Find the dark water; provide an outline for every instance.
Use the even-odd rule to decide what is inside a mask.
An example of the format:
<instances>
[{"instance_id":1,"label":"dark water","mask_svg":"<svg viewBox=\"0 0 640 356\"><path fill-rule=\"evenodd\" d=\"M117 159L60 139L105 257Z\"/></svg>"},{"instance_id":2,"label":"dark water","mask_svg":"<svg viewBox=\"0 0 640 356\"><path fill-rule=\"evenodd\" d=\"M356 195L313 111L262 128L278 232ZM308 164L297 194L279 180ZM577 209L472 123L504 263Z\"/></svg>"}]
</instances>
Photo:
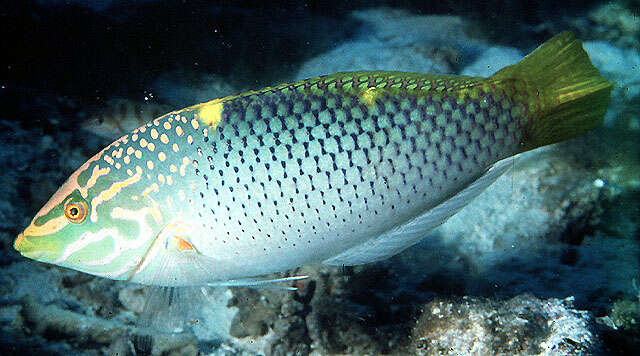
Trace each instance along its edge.
<instances>
[{"instance_id":1,"label":"dark water","mask_svg":"<svg viewBox=\"0 0 640 356\"><path fill-rule=\"evenodd\" d=\"M0 354L106 355L153 354L271 355L382 354L632 354L640 345L636 323L640 316L640 177L640 25L638 1L578 2L489 1L470 5L462 1L249 2L163 1L30 1L0 5L0 104L0 267ZM174 315L198 312L196 320L179 330L148 331L139 325L149 301L159 295L139 286L97 278L22 258L12 247L13 241L44 203L76 168L116 137L119 132L145 118L141 111L162 112L250 89L340 71L377 69L487 76L506 65L517 62L538 45L563 30L573 30L604 77L617 83L603 126L586 135L521 157L513 170L496 182L488 191L413 248L389 260L358 267L305 266L294 273L311 275L295 292L267 289L208 289L206 297L193 291L172 300L178 311L162 318L170 326Z\"/></svg>"}]
</instances>

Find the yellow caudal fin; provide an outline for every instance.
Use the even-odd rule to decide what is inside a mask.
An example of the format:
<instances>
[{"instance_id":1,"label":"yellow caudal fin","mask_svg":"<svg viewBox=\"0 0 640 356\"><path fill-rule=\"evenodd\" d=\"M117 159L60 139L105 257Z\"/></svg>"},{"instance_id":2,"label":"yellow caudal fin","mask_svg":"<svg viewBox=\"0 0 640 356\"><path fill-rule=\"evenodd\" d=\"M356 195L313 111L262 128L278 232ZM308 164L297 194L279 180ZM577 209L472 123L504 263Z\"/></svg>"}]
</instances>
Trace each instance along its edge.
<instances>
[{"instance_id":1,"label":"yellow caudal fin","mask_svg":"<svg viewBox=\"0 0 640 356\"><path fill-rule=\"evenodd\" d=\"M592 64L580 41L577 40L571 32L563 32L543 44L518 63L504 68L492 76L493 79L522 79L538 92L540 112L528 122L523 151L554 143L579 135L598 126L602 121L608 105L613 84L601 76L599 72Z\"/></svg>"}]
</instances>

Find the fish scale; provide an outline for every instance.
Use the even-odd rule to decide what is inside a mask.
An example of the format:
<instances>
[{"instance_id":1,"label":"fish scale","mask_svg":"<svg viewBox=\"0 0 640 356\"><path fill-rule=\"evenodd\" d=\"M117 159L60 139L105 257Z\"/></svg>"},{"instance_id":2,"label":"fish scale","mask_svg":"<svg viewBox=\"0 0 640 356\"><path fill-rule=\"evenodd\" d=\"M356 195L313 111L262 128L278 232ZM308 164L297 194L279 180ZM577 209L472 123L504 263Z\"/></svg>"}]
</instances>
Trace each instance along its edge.
<instances>
[{"instance_id":1,"label":"fish scale","mask_svg":"<svg viewBox=\"0 0 640 356\"><path fill-rule=\"evenodd\" d=\"M165 165L155 164L153 174L145 171L149 183L158 185L160 189L148 192L148 197L158 202L172 201L162 214L188 221L198 231L191 243L202 253L222 260L249 259L256 262L237 271L239 275L262 274L294 266L302 260L316 262L329 258L337 251L352 247L414 217L452 195L482 174L488 165L517 151L521 136L510 110L514 103L507 100L495 110L496 93L480 89L476 98L446 95L447 89L457 82L441 80L435 83L426 76L414 76L415 89L409 90L407 80L394 90L407 95L380 94L372 106L362 101L362 93L368 89L389 86L395 73L353 73L322 78L315 83L274 88L201 106L161 117L130 136L128 145L137 146L144 138L167 156ZM206 105L222 105L220 122L215 128L203 126L197 120L198 113ZM152 137L149 130L167 126L182 126L185 134L178 136L170 129L169 143L165 145ZM188 161L184 175L169 171L167 163ZM418 95L433 83L443 88L428 96ZM286 256L273 262L273 253L279 250ZM155 152L147 152L137 164L144 169L146 156ZM168 149L174 142L181 148L176 152ZM474 117L470 124L461 124L466 117ZM186 200L187 206L175 203ZM376 80L363 81L363 77Z\"/></svg>"},{"instance_id":2,"label":"fish scale","mask_svg":"<svg viewBox=\"0 0 640 356\"><path fill-rule=\"evenodd\" d=\"M81 166L46 204L13 245L25 256L105 277L155 285L239 285L238 280L318 262L353 265L387 258L418 242L431 229L443 223L505 172L513 155L572 137L595 127L603 118L612 85L601 77L571 33L563 33L542 46L517 64L503 69L490 78L478 78L381 71L342 73L314 78L217 99L166 114L120 138Z\"/></svg>"}]
</instances>

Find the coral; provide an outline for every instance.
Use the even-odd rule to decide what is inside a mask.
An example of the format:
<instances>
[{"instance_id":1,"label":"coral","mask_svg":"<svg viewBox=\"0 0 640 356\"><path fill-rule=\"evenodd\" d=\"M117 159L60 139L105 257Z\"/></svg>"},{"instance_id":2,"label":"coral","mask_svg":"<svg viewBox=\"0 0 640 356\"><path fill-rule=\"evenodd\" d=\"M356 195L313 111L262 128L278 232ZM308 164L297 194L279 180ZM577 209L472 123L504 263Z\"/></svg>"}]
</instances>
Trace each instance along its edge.
<instances>
[{"instance_id":1,"label":"coral","mask_svg":"<svg viewBox=\"0 0 640 356\"><path fill-rule=\"evenodd\" d=\"M590 329L591 320L587 312L572 309L572 298L560 299L541 300L530 295L523 295L504 302L500 302L488 299L464 298L456 301L437 299L424 306L424 311L418 320L412 334L412 346L418 355L533 355L581 355L596 351L595 339Z\"/></svg>"},{"instance_id":2,"label":"coral","mask_svg":"<svg viewBox=\"0 0 640 356\"><path fill-rule=\"evenodd\" d=\"M634 14L632 4L626 5L620 2L609 2L594 8L589 14L588 18L596 25L592 27L598 38L612 42L621 47L628 47L640 49L640 19L636 6Z\"/></svg>"}]
</instances>

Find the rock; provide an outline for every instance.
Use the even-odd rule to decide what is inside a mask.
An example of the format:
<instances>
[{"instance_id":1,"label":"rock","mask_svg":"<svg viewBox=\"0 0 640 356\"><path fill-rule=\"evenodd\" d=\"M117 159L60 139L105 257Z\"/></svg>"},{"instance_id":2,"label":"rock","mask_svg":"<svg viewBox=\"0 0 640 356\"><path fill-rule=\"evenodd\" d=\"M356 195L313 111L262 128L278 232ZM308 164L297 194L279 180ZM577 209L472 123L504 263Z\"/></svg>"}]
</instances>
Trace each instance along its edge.
<instances>
[{"instance_id":1,"label":"rock","mask_svg":"<svg viewBox=\"0 0 640 356\"><path fill-rule=\"evenodd\" d=\"M230 329L230 334L235 340L235 344L243 346L247 350L268 355L309 355L309 338L304 317L308 312L303 303L297 300L296 294L285 290L258 290L239 288L233 290L234 297L230 300L230 305L238 309L238 313L234 316Z\"/></svg>"},{"instance_id":2,"label":"rock","mask_svg":"<svg viewBox=\"0 0 640 356\"><path fill-rule=\"evenodd\" d=\"M44 303L49 303L66 297L71 304L76 304L61 288L61 283L62 277L59 272L57 267L50 268L46 268L41 264L37 264L23 260L9 265L3 268L3 272L0 276L0 290L4 300L13 303L27 296L34 298L38 301Z\"/></svg>"},{"instance_id":3,"label":"rock","mask_svg":"<svg viewBox=\"0 0 640 356\"><path fill-rule=\"evenodd\" d=\"M638 122L640 115L639 105L635 105L640 97L640 48L636 49L625 49L618 47L606 42L597 41L584 43L584 47L594 64L602 73L608 79L615 82L610 108L605 118L605 125L611 127L618 126L625 130L631 130L637 133L640 129Z\"/></svg>"},{"instance_id":4,"label":"rock","mask_svg":"<svg viewBox=\"0 0 640 356\"><path fill-rule=\"evenodd\" d=\"M194 348L195 338L189 335L178 333L159 333L155 330L125 326L116 320L107 320L94 316L81 314L52 305L41 304L31 297L25 297L23 301L23 314L25 321L33 328L33 333L49 339L65 339L77 345L96 343L102 345L113 345L117 341L131 336L149 340L149 349L153 355L167 354L173 352L182 352L186 355L195 355Z\"/></svg>"},{"instance_id":5,"label":"rock","mask_svg":"<svg viewBox=\"0 0 640 356\"><path fill-rule=\"evenodd\" d=\"M635 278L632 283L635 294L632 298L621 298L615 301L606 315L597 319L600 325L602 334L608 348L609 353L626 354L634 354L640 347L640 329L637 327L640 322L640 292Z\"/></svg>"},{"instance_id":6,"label":"rock","mask_svg":"<svg viewBox=\"0 0 640 356\"><path fill-rule=\"evenodd\" d=\"M135 356L135 348L131 340L124 338L119 338L110 344L103 352L108 355L127 356Z\"/></svg>"},{"instance_id":7,"label":"rock","mask_svg":"<svg viewBox=\"0 0 640 356\"><path fill-rule=\"evenodd\" d=\"M522 295L503 302L486 299L464 298L455 301L439 299L434 300L424 306L424 310L412 332L412 347L418 355L495 355L499 354L518 355L575 355L594 354L598 346L592 331L592 321L588 312L573 309L573 298L541 300L530 295Z\"/></svg>"},{"instance_id":8,"label":"rock","mask_svg":"<svg viewBox=\"0 0 640 356\"><path fill-rule=\"evenodd\" d=\"M397 70L411 72L427 71L438 73L450 73L452 69L439 64L424 55L424 51L413 48L388 48L383 44L367 42L352 42L338 47L318 57L312 59L304 63L295 78L302 79L339 72L362 70Z\"/></svg>"},{"instance_id":9,"label":"rock","mask_svg":"<svg viewBox=\"0 0 640 356\"><path fill-rule=\"evenodd\" d=\"M127 333L127 329L121 325L116 323L62 309L54 305L45 305L41 304L31 297L25 297L23 304L24 308L23 313L25 320L32 326L34 333L46 337L57 339L65 338L72 339L79 343L94 342L105 345L110 344L118 338L124 337Z\"/></svg>"},{"instance_id":10,"label":"rock","mask_svg":"<svg viewBox=\"0 0 640 356\"><path fill-rule=\"evenodd\" d=\"M588 18L596 25L591 25L591 31L595 32L593 35L604 40L612 42L621 47L631 47L637 50L640 49L640 19L637 13L637 7L634 14L633 7L627 6L620 2L611 2L596 7L588 13Z\"/></svg>"},{"instance_id":11,"label":"rock","mask_svg":"<svg viewBox=\"0 0 640 356\"><path fill-rule=\"evenodd\" d=\"M22 309L22 305L9 305L7 306L0 306L0 329L5 333L16 333L20 332L24 325L23 319L21 315Z\"/></svg>"},{"instance_id":12,"label":"rock","mask_svg":"<svg viewBox=\"0 0 640 356\"><path fill-rule=\"evenodd\" d=\"M488 77L490 76L503 67L517 63L523 58L522 52L514 48L497 46L495 47L491 47L482 52L474 61L463 69L460 74L464 75L473 76Z\"/></svg>"},{"instance_id":13,"label":"rock","mask_svg":"<svg viewBox=\"0 0 640 356\"><path fill-rule=\"evenodd\" d=\"M303 273L310 275L314 285L312 298L308 302L310 311L306 316L306 324L314 355L335 354L381 354L396 353L403 354L408 340L411 303L401 297L403 293L402 286L395 280L381 269L374 266L357 267L355 273L332 267L321 266L315 268L307 267Z\"/></svg>"},{"instance_id":14,"label":"rock","mask_svg":"<svg viewBox=\"0 0 640 356\"><path fill-rule=\"evenodd\" d=\"M238 308L238 312L235 316L231 325L230 334L237 338L242 338L248 336L262 336L267 334L268 330L272 325L273 321L277 319L283 297L280 292L268 292L262 293L252 289L238 289L233 291L234 296L230 301L229 305Z\"/></svg>"},{"instance_id":15,"label":"rock","mask_svg":"<svg viewBox=\"0 0 640 356\"><path fill-rule=\"evenodd\" d=\"M143 290L143 286L132 284L133 285L128 285L118 291L118 299L124 308L136 313L142 313L146 302L146 298L145 294Z\"/></svg>"},{"instance_id":16,"label":"rock","mask_svg":"<svg viewBox=\"0 0 640 356\"><path fill-rule=\"evenodd\" d=\"M119 315L121 309L117 303L117 298L119 285L115 281L99 278L75 271L65 270L63 272L62 286L68 293L98 316L107 319L112 319Z\"/></svg>"},{"instance_id":17,"label":"rock","mask_svg":"<svg viewBox=\"0 0 640 356\"><path fill-rule=\"evenodd\" d=\"M345 71L368 70L393 70L426 73L453 73L457 67L487 47L477 41L470 39L465 33L469 28L461 17L430 15L432 16L416 15L400 10L382 8L356 11L352 13L352 18L362 23L360 31L350 40L321 55L315 57L302 64L294 79L299 79Z\"/></svg>"}]
</instances>

